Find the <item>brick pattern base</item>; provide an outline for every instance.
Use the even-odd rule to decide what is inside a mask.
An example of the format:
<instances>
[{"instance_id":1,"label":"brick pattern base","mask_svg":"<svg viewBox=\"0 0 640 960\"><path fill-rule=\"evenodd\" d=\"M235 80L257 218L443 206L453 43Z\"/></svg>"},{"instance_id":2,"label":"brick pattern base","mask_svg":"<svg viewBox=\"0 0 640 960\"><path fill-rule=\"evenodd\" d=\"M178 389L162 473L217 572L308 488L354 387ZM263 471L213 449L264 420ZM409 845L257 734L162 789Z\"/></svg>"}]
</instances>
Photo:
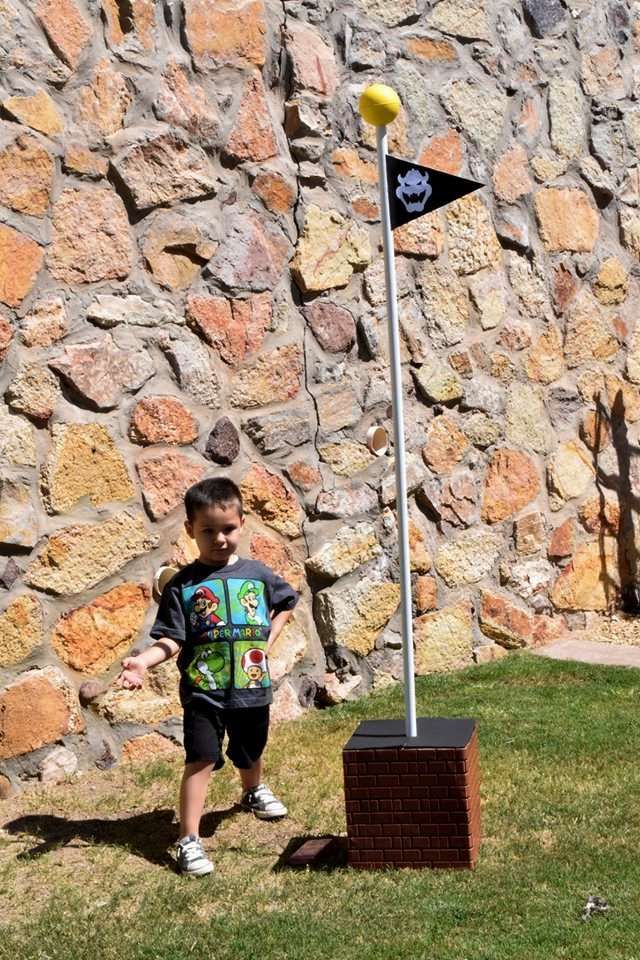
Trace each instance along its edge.
<instances>
[{"instance_id":1,"label":"brick pattern base","mask_svg":"<svg viewBox=\"0 0 640 960\"><path fill-rule=\"evenodd\" d=\"M478 738L475 723L470 721L468 742L453 747L433 746L406 746L401 741L392 746L387 742L379 747L357 746L357 731L343 751L349 866L361 869L393 867L473 868L477 861L480 842L480 808ZM440 733L447 721L438 720ZM424 730L429 721L420 720ZM371 739L361 738L369 745Z\"/></svg>"}]
</instances>

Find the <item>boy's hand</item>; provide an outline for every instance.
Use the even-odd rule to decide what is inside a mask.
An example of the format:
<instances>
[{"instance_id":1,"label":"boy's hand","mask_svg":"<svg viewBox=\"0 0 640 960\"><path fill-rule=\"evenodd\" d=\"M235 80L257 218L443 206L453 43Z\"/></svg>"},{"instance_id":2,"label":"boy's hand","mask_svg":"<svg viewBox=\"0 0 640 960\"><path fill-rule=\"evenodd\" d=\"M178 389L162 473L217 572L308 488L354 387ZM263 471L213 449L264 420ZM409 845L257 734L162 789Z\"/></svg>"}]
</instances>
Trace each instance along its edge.
<instances>
[{"instance_id":1,"label":"boy's hand","mask_svg":"<svg viewBox=\"0 0 640 960\"><path fill-rule=\"evenodd\" d=\"M147 666L141 661L139 657L128 657L122 660L122 670L115 682L117 686L123 687L126 689L138 689L143 686L144 678L147 671Z\"/></svg>"}]
</instances>

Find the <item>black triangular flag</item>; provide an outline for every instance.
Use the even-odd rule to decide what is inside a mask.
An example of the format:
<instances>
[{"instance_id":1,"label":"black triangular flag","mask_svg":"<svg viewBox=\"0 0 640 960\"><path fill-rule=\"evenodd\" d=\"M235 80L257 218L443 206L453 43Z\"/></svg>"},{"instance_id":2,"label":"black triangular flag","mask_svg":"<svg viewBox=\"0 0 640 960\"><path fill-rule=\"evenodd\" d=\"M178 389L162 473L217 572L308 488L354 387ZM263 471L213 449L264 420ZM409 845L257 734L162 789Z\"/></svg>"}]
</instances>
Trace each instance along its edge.
<instances>
[{"instance_id":1,"label":"black triangular flag","mask_svg":"<svg viewBox=\"0 0 640 960\"><path fill-rule=\"evenodd\" d=\"M454 201L484 186L484 184L436 170L389 155L386 155L387 182L391 227L392 230Z\"/></svg>"}]
</instances>

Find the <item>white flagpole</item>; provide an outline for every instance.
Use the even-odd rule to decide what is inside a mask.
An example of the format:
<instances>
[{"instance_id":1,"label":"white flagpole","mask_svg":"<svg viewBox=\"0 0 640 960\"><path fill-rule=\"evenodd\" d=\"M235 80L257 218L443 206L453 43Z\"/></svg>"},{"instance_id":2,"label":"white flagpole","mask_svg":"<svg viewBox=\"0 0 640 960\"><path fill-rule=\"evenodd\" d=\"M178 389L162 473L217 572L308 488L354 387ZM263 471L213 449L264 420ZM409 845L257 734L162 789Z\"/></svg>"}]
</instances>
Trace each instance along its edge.
<instances>
[{"instance_id":1,"label":"white flagpole","mask_svg":"<svg viewBox=\"0 0 640 960\"><path fill-rule=\"evenodd\" d=\"M417 737L412 619L412 599L408 523L408 505L404 440L405 441L401 366L393 235L391 230L386 170L387 134L386 126L376 126L379 183L384 256L391 372L397 514L400 563L401 605L406 726L406 737L413 738Z\"/></svg>"}]
</instances>

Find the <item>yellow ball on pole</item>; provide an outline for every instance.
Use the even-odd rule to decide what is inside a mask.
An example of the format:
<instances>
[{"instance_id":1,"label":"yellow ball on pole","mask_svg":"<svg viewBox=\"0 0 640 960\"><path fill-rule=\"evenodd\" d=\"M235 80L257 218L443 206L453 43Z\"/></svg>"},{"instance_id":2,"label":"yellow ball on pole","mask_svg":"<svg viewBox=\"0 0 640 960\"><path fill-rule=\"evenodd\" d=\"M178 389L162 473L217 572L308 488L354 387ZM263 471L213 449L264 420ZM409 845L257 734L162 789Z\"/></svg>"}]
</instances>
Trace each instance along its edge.
<instances>
[{"instance_id":1,"label":"yellow ball on pole","mask_svg":"<svg viewBox=\"0 0 640 960\"><path fill-rule=\"evenodd\" d=\"M364 90L360 97L359 104L359 112L365 121L377 127L389 124L396 118L401 108L401 102L396 92L390 87L384 84L378 83L371 85Z\"/></svg>"}]
</instances>

